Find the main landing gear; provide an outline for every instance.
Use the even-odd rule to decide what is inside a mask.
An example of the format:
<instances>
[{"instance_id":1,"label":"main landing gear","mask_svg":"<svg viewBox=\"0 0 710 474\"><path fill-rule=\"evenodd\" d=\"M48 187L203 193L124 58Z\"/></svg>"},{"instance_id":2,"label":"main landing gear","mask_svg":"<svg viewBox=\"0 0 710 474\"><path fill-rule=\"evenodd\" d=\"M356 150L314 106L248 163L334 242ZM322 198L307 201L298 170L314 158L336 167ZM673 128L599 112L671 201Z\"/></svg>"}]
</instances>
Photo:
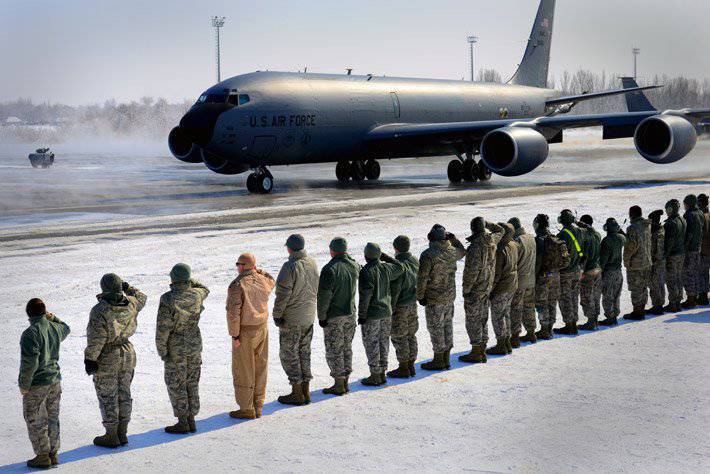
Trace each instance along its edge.
<instances>
[{"instance_id":1,"label":"main landing gear","mask_svg":"<svg viewBox=\"0 0 710 474\"><path fill-rule=\"evenodd\" d=\"M462 181L466 182L487 181L491 179L492 172L486 167L484 163L480 161L477 163L473 158L473 154L468 154L465 159L459 155L457 160L453 160L448 164L447 171L448 180L452 183L459 183Z\"/></svg>"},{"instance_id":2,"label":"main landing gear","mask_svg":"<svg viewBox=\"0 0 710 474\"><path fill-rule=\"evenodd\" d=\"M274 179L272 175L266 167L262 166L255 169L247 178L247 188L250 193L267 194L271 192L273 188Z\"/></svg>"},{"instance_id":3,"label":"main landing gear","mask_svg":"<svg viewBox=\"0 0 710 474\"><path fill-rule=\"evenodd\" d=\"M380 164L376 160L370 159L371 160L363 161L359 160L350 162L348 161L341 161L337 163L335 173L339 182L346 182L351 179L356 182L366 180L375 180L379 179L381 170Z\"/></svg>"}]
</instances>

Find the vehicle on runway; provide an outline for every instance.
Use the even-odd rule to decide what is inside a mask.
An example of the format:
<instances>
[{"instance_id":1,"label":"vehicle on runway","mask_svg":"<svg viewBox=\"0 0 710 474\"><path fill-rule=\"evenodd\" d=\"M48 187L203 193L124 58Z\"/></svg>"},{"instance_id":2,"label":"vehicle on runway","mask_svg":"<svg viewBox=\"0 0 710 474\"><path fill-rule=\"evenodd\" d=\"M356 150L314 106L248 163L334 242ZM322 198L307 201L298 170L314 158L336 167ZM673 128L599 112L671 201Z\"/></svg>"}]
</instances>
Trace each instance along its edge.
<instances>
[{"instance_id":1,"label":"vehicle on runway","mask_svg":"<svg viewBox=\"0 0 710 474\"><path fill-rule=\"evenodd\" d=\"M634 137L637 150L648 161L661 164L678 161L693 149L697 140L695 125L710 114L710 109L659 112L655 111L586 115L566 115L581 101L657 87L622 89L562 97L558 91L546 88L554 20L555 0L541 0L525 53L517 71L507 84L499 84L389 77L276 72L258 72L237 76L218 83L204 92L168 136L171 153L182 162L200 163L219 174L237 174L253 170L246 182L250 192L270 192L274 184L268 166L310 163L334 162L336 176L339 181L377 179L380 173L379 159L454 155L459 158L448 163L447 174L451 182L486 180L494 173L505 176L518 176L532 171L547 159L550 144L562 142L564 128L603 126L603 139Z\"/></svg>"},{"instance_id":2,"label":"vehicle on runway","mask_svg":"<svg viewBox=\"0 0 710 474\"><path fill-rule=\"evenodd\" d=\"M41 168L45 169L53 165L55 157L54 153L50 152L50 148L41 148L32 153L29 154L29 160L33 168Z\"/></svg>"}]
</instances>

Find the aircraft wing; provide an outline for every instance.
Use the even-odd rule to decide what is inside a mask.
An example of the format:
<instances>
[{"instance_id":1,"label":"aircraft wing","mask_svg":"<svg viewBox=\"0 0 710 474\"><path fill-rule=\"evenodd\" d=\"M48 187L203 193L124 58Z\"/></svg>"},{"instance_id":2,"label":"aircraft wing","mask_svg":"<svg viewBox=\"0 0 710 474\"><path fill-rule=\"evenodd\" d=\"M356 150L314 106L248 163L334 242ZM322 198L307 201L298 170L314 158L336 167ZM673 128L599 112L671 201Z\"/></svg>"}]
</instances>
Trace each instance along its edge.
<instances>
[{"instance_id":1,"label":"aircraft wing","mask_svg":"<svg viewBox=\"0 0 710 474\"><path fill-rule=\"evenodd\" d=\"M569 96L565 96L547 100L545 105L548 107L567 104L575 104L580 102L614 95L625 94L663 87L662 85L655 85L653 86L638 87L638 86L593 93L587 93Z\"/></svg>"}]
</instances>

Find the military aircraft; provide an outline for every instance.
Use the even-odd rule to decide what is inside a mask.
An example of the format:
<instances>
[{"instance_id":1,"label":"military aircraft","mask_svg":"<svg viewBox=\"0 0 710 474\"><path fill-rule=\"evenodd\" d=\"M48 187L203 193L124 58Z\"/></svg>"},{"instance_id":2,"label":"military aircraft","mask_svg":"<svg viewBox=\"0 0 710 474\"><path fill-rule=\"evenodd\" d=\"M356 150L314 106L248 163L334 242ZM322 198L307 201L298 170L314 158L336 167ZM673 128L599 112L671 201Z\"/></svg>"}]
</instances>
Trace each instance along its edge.
<instances>
[{"instance_id":1,"label":"military aircraft","mask_svg":"<svg viewBox=\"0 0 710 474\"><path fill-rule=\"evenodd\" d=\"M546 86L554 21L555 0L541 0L523 58L514 76L505 84L373 76L275 72L255 72L224 80L205 91L169 135L168 142L171 152L177 159L191 163L202 163L213 172L230 175L253 170L247 180L248 191L256 193L269 193L275 185L268 166L308 163L334 162L336 178L341 181L378 180L380 173L379 159L433 156L457 156L448 164L447 175L451 182L486 180L494 173L505 176L516 176L531 172L546 160L549 150L548 144L562 142L564 128L602 126L604 139L634 137L637 150L648 161L661 164L675 162L689 153L696 144L695 124L710 114L710 110L648 111L587 115L567 115L579 101L657 87L622 89L564 97Z\"/></svg>"}]
</instances>

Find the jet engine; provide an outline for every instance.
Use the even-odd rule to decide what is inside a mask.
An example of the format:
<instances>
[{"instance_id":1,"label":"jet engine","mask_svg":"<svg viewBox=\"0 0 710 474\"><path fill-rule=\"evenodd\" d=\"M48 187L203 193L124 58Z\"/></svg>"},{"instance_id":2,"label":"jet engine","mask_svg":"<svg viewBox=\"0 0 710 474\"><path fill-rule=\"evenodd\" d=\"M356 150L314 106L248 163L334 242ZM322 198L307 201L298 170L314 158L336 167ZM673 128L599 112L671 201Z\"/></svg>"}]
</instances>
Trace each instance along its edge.
<instances>
[{"instance_id":1,"label":"jet engine","mask_svg":"<svg viewBox=\"0 0 710 474\"><path fill-rule=\"evenodd\" d=\"M233 163L220 156L203 149L201 151L202 160L208 169L218 174L233 175L243 173L249 169L249 165L242 163Z\"/></svg>"},{"instance_id":2,"label":"jet engine","mask_svg":"<svg viewBox=\"0 0 710 474\"><path fill-rule=\"evenodd\" d=\"M174 127L171 131L168 138L168 145L170 150L174 157L181 161L189 163L201 163L203 160L200 151L200 147L194 144L191 140L187 138L185 134L180 127Z\"/></svg>"},{"instance_id":3,"label":"jet engine","mask_svg":"<svg viewBox=\"0 0 710 474\"><path fill-rule=\"evenodd\" d=\"M638 125L634 134L634 141L637 151L648 161L658 164L667 164L676 162L683 158L695 147L697 140L697 133L693 124L681 116L671 112L658 115L647 118Z\"/></svg>"},{"instance_id":4,"label":"jet engine","mask_svg":"<svg viewBox=\"0 0 710 474\"><path fill-rule=\"evenodd\" d=\"M491 131L482 139L480 151L482 161L492 172L504 176L518 176L531 172L547 159L549 151L548 143L545 137L533 128L521 126L510 126Z\"/></svg>"}]
</instances>

